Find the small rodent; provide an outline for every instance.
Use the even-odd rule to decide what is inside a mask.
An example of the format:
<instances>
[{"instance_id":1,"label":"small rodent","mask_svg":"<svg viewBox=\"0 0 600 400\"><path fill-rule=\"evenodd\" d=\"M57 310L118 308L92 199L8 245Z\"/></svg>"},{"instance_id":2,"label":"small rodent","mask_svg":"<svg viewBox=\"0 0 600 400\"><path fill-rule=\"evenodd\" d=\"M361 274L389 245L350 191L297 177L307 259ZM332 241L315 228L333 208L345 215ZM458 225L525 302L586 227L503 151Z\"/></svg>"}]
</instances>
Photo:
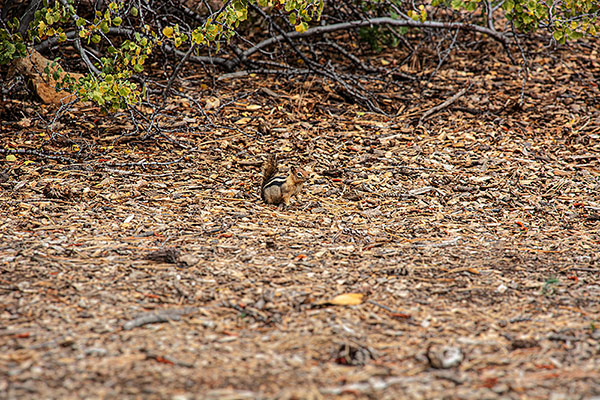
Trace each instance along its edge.
<instances>
[{"instance_id":1,"label":"small rodent","mask_svg":"<svg viewBox=\"0 0 600 400\"><path fill-rule=\"evenodd\" d=\"M299 193L303 184L308 180L309 173L303 169L296 167L291 167L290 172L287 176L278 176L278 165L276 156L271 155L263 165L263 179L261 189L261 197L266 204L271 204L289 206L291 197Z\"/></svg>"}]
</instances>

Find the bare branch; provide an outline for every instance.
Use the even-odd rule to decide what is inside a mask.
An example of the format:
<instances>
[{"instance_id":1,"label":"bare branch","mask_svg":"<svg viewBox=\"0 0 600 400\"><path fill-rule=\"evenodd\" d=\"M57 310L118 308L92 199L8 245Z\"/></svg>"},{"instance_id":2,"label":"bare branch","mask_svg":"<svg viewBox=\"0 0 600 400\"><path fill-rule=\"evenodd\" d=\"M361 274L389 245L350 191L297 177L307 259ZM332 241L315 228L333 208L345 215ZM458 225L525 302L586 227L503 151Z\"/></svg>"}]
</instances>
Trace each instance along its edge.
<instances>
[{"instance_id":1,"label":"bare branch","mask_svg":"<svg viewBox=\"0 0 600 400\"><path fill-rule=\"evenodd\" d=\"M177 65L168 81L166 86L163 92L163 102L161 108L165 105L172 85L177 75L183 66L183 65L187 60L189 58L195 47L194 43L185 54L184 56Z\"/></svg>"},{"instance_id":2,"label":"bare branch","mask_svg":"<svg viewBox=\"0 0 600 400\"><path fill-rule=\"evenodd\" d=\"M525 91L525 87L528 80L529 74L529 63L525 53L525 51L520 42L516 31L514 25L511 20L511 29L513 33L514 39L519 49L522 59L522 63L521 72L523 76L520 96L519 105L522 106L524 102Z\"/></svg>"},{"instance_id":3,"label":"bare branch","mask_svg":"<svg viewBox=\"0 0 600 400\"><path fill-rule=\"evenodd\" d=\"M86 51L81 44L81 41L78 35L75 38L75 45L88 69L96 75L100 75L101 71L95 67L87 55ZM81 17L74 13L72 17L77 27L77 22ZM66 0L60 0L61 4L68 9L69 5Z\"/></svg>"},{"instance_id":4,"label":"bare branch","mask_svg":"<svg viewBox=\"0 0 600 400\"><path fill-rule=\"evenodd\" d=\"M123 330L131 330L131 329L149 324L172 321L179 321L182 315L192 314L198 311L198 309L194 307L186 307L182 309L166 309L155 312L147 312L136 315L134 319L130 320L123 324Z\"/></svg>"},{"instance_id":5,"label":"bare branch","mask_svg":"<svg viewBox=\"0 0 600 400\"><path fill-rule=\"evenodd\" d=\"M439 29L456 29L486 34L502 44L513 63L515 62L509 49L507 39L502 33L488 28L473 24L454 22L443 22L431 21L421 22L410 19L396 19L389 17L382 17L370 19L353 21L310 28L303 32L289 32L264 40L253 47L243 52L240 56L242 62L246 60L249 56L262 49L280 41L285 40L322 34L335 31L344 30L366 26L381 25L400 26L409 27ZM236 62L231 60L230 68L233 68Z\"/></svg>"},{"instance_id":6,"label":"bare branch","mask_svg":"<svg viewBox=\"0 0 600 400\"><path fill-rule=\"evenodd\" d=\"M288 68L284 69L278 69L274 70L270 69L257 69L238 71L222 75L217 78L217 81L221 81L228 80L245 77L254 74L292 75L309 75L312 71L309 69L305 69Z\"/></svg>"},{"instance_id":7,"label":"bare branch","mask_svg":"<svg viewBox=\"0 0 600 400\"><path fill-rule=\"evenodd\" d=\"M492 0L485 0L486 9L487 17L487 22L488 28L494 31L495 31L493 17L494 8L492 6Z\"/></svg>"}]
</instances>

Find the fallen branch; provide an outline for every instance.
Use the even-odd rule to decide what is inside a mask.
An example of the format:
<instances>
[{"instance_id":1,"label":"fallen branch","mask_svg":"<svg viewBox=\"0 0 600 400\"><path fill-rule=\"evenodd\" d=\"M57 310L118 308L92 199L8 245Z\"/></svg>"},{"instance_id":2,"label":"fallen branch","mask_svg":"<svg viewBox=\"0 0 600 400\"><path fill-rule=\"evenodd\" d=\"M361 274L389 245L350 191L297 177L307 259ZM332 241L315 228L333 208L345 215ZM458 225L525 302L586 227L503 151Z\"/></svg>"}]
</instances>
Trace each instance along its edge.
<instances>
[{"instance_id":1,"label":"fallen branch","mask_svg":"<svg viewBox=\"0 0 600 400\"><path fill-rule=\"evenodd\" d=\"M309 75L312 71L308 69L302 69L291 68L284 70L258 69L238 71L221 75L217 79L217 81L221 81L240 78L248 76L252 74L261 74L300 75Z\"/></svg>"},{"instance_id":2,"label":"fallen branch","mask_svg":"<svg viewBox=\"0 0 600 400\"><path fill-rule=\"evenodd\" d=\"M48 159L57 161L61 161L67 163L73 163L77 161L69 155L67 157L66 153L60 152L48 152L39 150L29 149L8 149L0 148L0 154L22 154L31 155L43 159Z\"/></svg>"},{"instance_id":3,"label":"fallen branch","mask_svg":"<svg viewBox=\"0 0 600 400\"><path fill-rule=\"evenodd\" d=\"M426 111L420 119L419 122L423 121L433 114L447 107L455 102L459 98L465 94L472 86L472 83L469 83L468 86L462 89L453 96L442 103Z\"/></svg>"},{"instance_id":4,"label":"fallen branch","mask_svg":"<svg viewBox=\"0 0 600 400\"><path fill-rule=\"evenodd\" d=\"M167 364L176 365L187 368L193 368L194 366L193 362L183 361L168 355L164 355L150 351L146 351L146 359L156 360L158 362Z\"/></svg>"},{"instance_id":5,"label":"fallen branch","mask_svg":"<svg viewBox=\"0 0 600 400\"><path fill-rule=\"evenodd\" d=\"M175 321L179 321L182 315L185 315L197 312L197 307L186 307L182 309L167 309L154 312L149 312L137 314L135 318L123 324L123 329L128 330L149 324L167 322L172 320Z\"/></svg>"}]
</instances>

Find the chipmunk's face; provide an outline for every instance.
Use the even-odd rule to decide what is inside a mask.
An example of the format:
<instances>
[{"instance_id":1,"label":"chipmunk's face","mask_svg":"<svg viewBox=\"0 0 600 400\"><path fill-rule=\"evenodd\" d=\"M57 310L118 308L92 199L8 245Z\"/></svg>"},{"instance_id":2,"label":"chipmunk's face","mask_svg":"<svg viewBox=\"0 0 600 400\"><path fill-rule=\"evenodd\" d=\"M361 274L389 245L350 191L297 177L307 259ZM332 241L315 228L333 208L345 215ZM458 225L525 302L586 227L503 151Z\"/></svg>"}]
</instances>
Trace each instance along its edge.
<instances>
[{"instance_id":1,"label":"chipmunk's face","mask_svg":"<svg viewBox=\"0 0 600 400\"><path fill-rule=\"evenodd\" d=\"M296 180L299 181L303 181L301 182L308 180L309 176L309 174L306 170L299 168L294 167L292 170L292 172L294 175Z\"/></svg>"}]
</instances>

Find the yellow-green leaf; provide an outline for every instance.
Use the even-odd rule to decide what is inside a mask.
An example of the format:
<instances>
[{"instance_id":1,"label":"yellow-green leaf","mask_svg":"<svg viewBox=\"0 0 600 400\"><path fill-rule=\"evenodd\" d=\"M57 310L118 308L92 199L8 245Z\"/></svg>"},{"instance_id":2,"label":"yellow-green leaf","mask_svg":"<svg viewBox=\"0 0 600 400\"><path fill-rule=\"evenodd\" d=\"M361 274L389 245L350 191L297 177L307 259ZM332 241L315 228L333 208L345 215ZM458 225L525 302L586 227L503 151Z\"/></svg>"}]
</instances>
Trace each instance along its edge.
<instances>
[{"instance_id":1,"label":"yellow-green leaf","mask_svg":"<svg viewBox=\"0 0 600 400\"><path fill-rule=\"evenodd\" d=\"M295 30L300 33L302 33L306 31L308 27L308 25L304 21L295 26Z\"/></svg>"},{"instance_id":2,"label":"yellow-green leaf","mask_svg":"<svg viewBox=\"0 0 600 400\"><path fill-rule=\"evenodd\" d=\"M163 35L167 37L167 38L171 38L173 35L173 28L171 27L164 27L162 31Z\"/></svg>"},{"instance_id":3,"label":"yellow-green leaf","mask_svg":"<svg viewBox=\"0 0 600 400\"><path fill-rule=\"evenodd\" d=\"M12 154L10 154L6 156L6 161L13 162L17 160L16 156Z\"/></svg>"}]
</instances>

